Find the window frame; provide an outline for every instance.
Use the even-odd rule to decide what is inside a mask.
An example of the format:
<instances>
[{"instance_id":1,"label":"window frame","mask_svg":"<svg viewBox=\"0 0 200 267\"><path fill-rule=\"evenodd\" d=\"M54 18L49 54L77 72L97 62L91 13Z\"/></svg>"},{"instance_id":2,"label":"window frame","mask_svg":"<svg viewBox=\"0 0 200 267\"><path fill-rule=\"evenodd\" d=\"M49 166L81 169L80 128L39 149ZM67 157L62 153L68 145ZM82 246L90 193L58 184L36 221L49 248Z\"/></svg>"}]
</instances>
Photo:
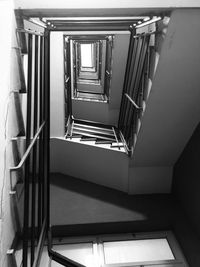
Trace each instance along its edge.
<instances>
[{"instance_id":1,"label":"window frame","mask_svg":"<svg viewBox=\"0 0 200 267\"><path fill-rule=\"evenodd\" d=\"M100 240L100 252L101 256L104 260L101 267L137 267L144 266L142 267L148 266L146 267L153 266L157 267L156 266L162 267L161 266L165 267L167 265L171 266L181 264L182 267L189 267L184 256L176 239L174 235L171 231L165 231L161 232L145 232L133 234L129 237L117 236L106 236L102 238L98 239ZM116 241L135 240L154 239L158 239L161 238L165 238L167 241L174 257L174 259L172 260L147 261L136 262L108 264L105 263L104 250L103 243L105 242Z\"/></svg>"},{"instance_id":2,"label":"window frame","mask_svg":"<svg viewBox=\"0 0 200 267\"><path fill-rule=\"evenodd\" d=\"M92 243L93 247L94 257L98 259L99 265L96 267L146 267L152 266L159 267L164 267L168 266L170 267L174 266L189 267L186 260L176 239L172 231L157 231L155 232L148 232L134 233L112 234L108 234L96 236L92 236L72 237L64 238L61 242L54 240L54 244L58 244L62 245L67 244L88 243ZM137 262L113 264L105 264L105 259L103 245L104 242L119 241L139 240L150 239L158 239L161 238L166 238L168 242L170 248L175 259L174 260L150 261Z\"/></svg>"}]
</instances>

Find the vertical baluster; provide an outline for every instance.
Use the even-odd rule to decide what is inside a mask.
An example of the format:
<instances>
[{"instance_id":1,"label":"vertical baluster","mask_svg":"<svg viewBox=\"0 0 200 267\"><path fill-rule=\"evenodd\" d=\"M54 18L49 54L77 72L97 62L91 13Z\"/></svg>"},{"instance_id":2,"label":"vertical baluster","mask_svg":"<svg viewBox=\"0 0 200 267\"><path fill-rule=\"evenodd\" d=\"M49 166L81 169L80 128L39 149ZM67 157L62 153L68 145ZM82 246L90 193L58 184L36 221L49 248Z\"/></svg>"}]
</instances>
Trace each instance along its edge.
<instances>
[{"instance_id":1,"label":"vertical baluster","mask_svg":"<svg viewBox=\"0 0 200 267\"><path fill-rule=\"evenodd\" d=\"M41 229L42 221L42 183L43 175L42 177L43 161L43 136L44 135L40 134L39 139L39 164L38 183L38 237L39 239ZM39 107L39 125L41 125L43 121L43 37L40 37L40 59L39 64L40 64L39 83Z\"/></svg>"},{"instance_id":2,"label":"vertical baluster","mask_svg":"<svg viewBox=\"0 0 200 267\"><path fill-rule=\"evenodd\" d=\"M26 159L25 166L25 175L24 186L25 190L24 197L24 209L23 228L23 267L27 267L28 247L28 237L29 217L29 176L30 160L30 156ZM32 35L28 33L28 76L27 97L27 108L26 129L26 147L27 149L30 143L31 127L31 120L32 92Z\"/></svg>"},{"instance_id":3,"label":"vertical baluster","mask_svg":"<svg viewBox=\"0 0 200 267\"><path fill-rule=\"evenodd\" d=\"M43 161L42 170L42 190L41 188L42 194L42 223L45 218L46 214L45 213L46 205L45 192L45 145L45 129L43 129L42 134L42 163ZM46 108L45 105L46 101L45 86L46 83L45 76L46 71L45 66L45 43L46 37L43 37L43 44L42 51L43 49L42 58L42 96L42 120L46 122L45 113Z\"/></svg>"},{"instance_id":4,"label":"vertical baluster","mask_svg":"<svg viewBox=\"0 0 200 267\"><path fill-rule=\"evenodd\" d=\"M71 70L70 72L71 66L70 49L70 40L68 39L69 40L65 40L66 50L67 56L66 54L67 58L67 77L69 77L69 80L67 84L67 99L68 113L68 117L69 115L71 119L72 113L72 103L71 86Z\"/></svg>"},{"instance_id":5,"label":"vertical baluster","mask_svg":"<svg viewBox=\"0 0 200 267\"><path fill-rule=\"evenodd\" d=\"M50 74L50 35L48 30L46 30L46 34L44 42L44 62L45 72L44 80L45 78L44 96L45 116L46 125L45 126L45 133L44 140L45 144L44 155L44 168L45 172L44 174L45 182L44 180L45 192L44 190L45 198L45 214L47 218L47 227L49 227L50 221L50 189L49 168L49 150L50 120L50 80L49 82Z\"/></svg>"},{"instance_id":6,"label":"vertical baluster","mask_svg":"<svg viewBox=\"0 0 200 267\"><path fill-rule=\"evenodd\" d=\"M32 198L31 217L31 266L32 266L34 261L35 245L35 224L36 204L36 184L37 166L37 140L33 148L32 161ZM35 67L34 74L35 72L34 79L34 106L33 110L34 114L33 120L34 118L33 125L33 136L36 134L38 125L38 37L39 36L35 35L35 62Z\"/></svg>"}]
</instances>

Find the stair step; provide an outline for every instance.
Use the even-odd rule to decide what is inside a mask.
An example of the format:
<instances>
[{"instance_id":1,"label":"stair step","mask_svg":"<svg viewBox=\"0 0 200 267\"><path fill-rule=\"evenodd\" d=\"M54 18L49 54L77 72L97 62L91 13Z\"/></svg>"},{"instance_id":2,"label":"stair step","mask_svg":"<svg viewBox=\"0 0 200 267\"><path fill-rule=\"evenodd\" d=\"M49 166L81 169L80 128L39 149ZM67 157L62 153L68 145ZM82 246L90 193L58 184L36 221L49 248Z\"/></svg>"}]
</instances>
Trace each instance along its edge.
<instances>
[{"instance_id":1,"label":"stair step","mask_svg":"<svg viewBox=\"0 0 200 267\"><path fill-rule=\"evenodd\" d=\"M100 136L100 138L101 140L101 137L105 137L110 138L115 140L115 138L114 134L112 135L113 134L102 133L98 131L92 131L79 128L74 127L73 129L73 133L77 132L77 131L83 135L90 134L94 137L99 136Z\"/></svg>"},{"instance_id":2,"label":"stair step","mask_svg":"<svg viewBox=\"0 0 200 267\"><path fill-rule=\"evenodd\" d=\"M98 133L107 135L114 136L114 134L112 130L108 129L99 128L95 127L89 127L81 125L74 124L74 127L72 128L79 130L85 131L93 133Z\"/></svg>"},{"instance_id":3,"label":"stair step","mask_svg":"<svg viewBox=\"0 0 200 267\"><path fill-rule=\"evenodd\" d=\"M85 132L87 133L83 133L82 131L75 130L74 128L74 134L85 136L97 138L106 140L115 141L113 142L117 141L115 139L108 136L103 136L96 134L92 134Z\"/></svg>"},{"instance_id":4,"label":"stair step","mask_svg":"<svg viewBox=\"0 0 200 267\"><path fill-rule=\"evenodd\" d=\"M104 140L98 139L96 142L96 144L112 144L113 142L114 141Z\"/></svg>"},{"instance_id":5,"label":"stair step","mask_svg":"<svg viewBox=\"0 0 200 267\"><path fill-rule=\"evenodd\" d=\"M118 147L124 147L124 144L120 142L118 143L114 143L110 146L113 148Z\"/></svg>"},{"instance_id":6,"label":"stair step","mask_svg":"<svg viewBox=\"0 0 200 267\"><path fill-rule=\"evenodd\" d=\"M107 128L103 127L105 128L93 126L91 125L86 125L77 123L73 123L79 127L89 129L95 129L107 132L113 132L113 131L110 127L108 128Z\"/></svg>"},{"instance_id":7,"label":"stair step","mask_svg":"<svg viewBox=\"0 0 200 267\"><path fill-rule=\"evenodd\" d=\"M82 135L80 134L73 134L72 136L68 135L66 135L66 139L71 139L82 138Z\"/></svg>"},{"instance_id":8,"label":"stair step","mask_svg":"<svg viewBox=\"0 0 200 267\"><path fill-rule=\"evenodd\" d=\"M94 127L98 128L109 129L112 131L112 127L113 127L115 126L107 125L100 123L92 121L82 120L76 119L74 120L75 124L79 124L83 125L87 126L86 125L90 127Z\"/></svg>"},{"instance_id":9,"label":"stair step","mask_svg":"<svg viewBox=\"0 0 200 267\"><path fill-rule=\"evenodd\" d=\"M82 136L83 137L79 140L84 142L85 141L96 141L96 138L94 137L88 137Z\"/></svg>"}]
</instances>

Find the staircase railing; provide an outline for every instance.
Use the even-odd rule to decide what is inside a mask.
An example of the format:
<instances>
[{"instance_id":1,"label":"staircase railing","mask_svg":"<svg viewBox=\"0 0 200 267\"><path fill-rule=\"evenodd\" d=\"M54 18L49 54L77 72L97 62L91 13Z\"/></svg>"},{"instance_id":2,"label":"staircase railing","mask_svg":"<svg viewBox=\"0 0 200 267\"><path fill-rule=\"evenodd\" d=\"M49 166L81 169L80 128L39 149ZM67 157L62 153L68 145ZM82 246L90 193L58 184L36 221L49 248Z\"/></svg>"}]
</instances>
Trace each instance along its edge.
<instances>
[{"instance_id":1,"label":"staircase railing","mask_svg":"<svg viewBox=\"0 0 200 267\"><path fill-rule=\"evenodd\" d=\"M17 223L22 241L22 267L39 267L41 255L44 244L48 232L48 252L51 259L65 266L72 267L82 267L84 266L67 258L56 252L52 249L50 219L50 187L49 166L50 148L49 144L50 138L50 30L47 26L43 34L21 28L17 30L20 47L23 47L20 52L28 54L28 71L27 84L26 131L25 139L26 143L26 147L24 155L17 166L10 168L11 177L17 177L16 172L23 169L24 173L23 182L24 199L23 204L23 224L21 228L21 218L17 214ZM13 256L14 249L7 252L10 259L10 263L17 267L15 258ZM20 12L18 18L21 22L23 18ZM17 182L15 178L15 184L11 190L16 188ZM70 87L70 78L66 82ZM68 113L71 118L71 106ZM16 210L17 202L13 204ZM20 26L23 27L23 23L21 23Z\"/></svg>"},{"instance_id":2,"label":"staircase railing","mask_svg":"<svg viewBox=\"0 0 200 267\"><path fill-rule=\"evenodd\" d=\"M25 137L26 147L25 152L18 165L14 167L10 168L11 178L20 170L24 169L24 177L22 178L24 199L23 204L23 224L21 228L22 248L22 267L33 266L38 266L41 253L46 233L47 221L47 198L48 194L47 190L48 180L48 128L49 122L48 101L49 90L47 80L45 76L46 68L44 67L47 60L45 56L45 36L41 33L31 32L24 29L18 29L17 32L24 36L23 40L26 40L27 44L28 64L27 91L26 122L26 132ZM21 223L19 217L18 219L18 227Z\"/></svg>"},{"instance_id":3,"label":"staircase railing","mask_svg":"<svg viewBox=\"0 0 200 267\"><path fill-rule=\"evenodd\" d=\"M144 34L134 35L134 32L132 32L130 38L129 50L125 77L124 81L122 98L121 103L119 119L118 123L118 127L122 134L124 138L128 148L128 152L131 157L132 154L135 140L134 139L134 134L136 130L137 125L139 116L143 109L142 106L145 80L148 78L149 59L150 57L149 48L150 34Z\"/></svg>"}]
</instances>

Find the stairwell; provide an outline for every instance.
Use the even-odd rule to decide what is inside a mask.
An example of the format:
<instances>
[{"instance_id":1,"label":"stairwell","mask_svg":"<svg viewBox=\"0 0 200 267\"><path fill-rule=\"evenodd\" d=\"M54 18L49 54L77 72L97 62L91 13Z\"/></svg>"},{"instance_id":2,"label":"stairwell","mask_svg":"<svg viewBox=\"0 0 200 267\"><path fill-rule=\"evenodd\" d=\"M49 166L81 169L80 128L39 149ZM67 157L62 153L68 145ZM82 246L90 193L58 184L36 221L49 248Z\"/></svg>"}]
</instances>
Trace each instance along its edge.
<instances>
[{"instance_id":1,"label":"stairwell","mask_svg":"<svg viewBox=\"0 0 200 267\"><path fill-rule=\"evenodd\" d=\"M165 17L156 28L155 24L138 29L138 39L127 33L117 34L114 40L111 87L110 92L110 99L109 103L100 103L96 102L72 99L72 103L65 104L65 109L72 105L73 115L76 118L65 117L64 102L64 86L62 82L62 78L64 71L61 62L62 60L61 33L54 33L51 38L52 43L51 76L51 148L51 172L61 172L61 173L127 192L131 193L129 177L131 168L129 167L130 159L122 154L113 153L115 152L124 152L132 157L141 123L142 118L145 111L146 103L149 96L156 69L163 40L161 41L162 32L166 32L169 18ZM161 186L157 191L153 183L150 191L160 193L165 192L169 192L169 189ZM135 98L136 106L140 109L135 111L132 107L131 97ZM116 110L116 106L118 109L115 116L110 116L112 110ZM127 40L130 40L130 50L128 55ZM56 48L58 52L58 56L56 58L53 52ZM109 108L109 112L106 116L104 108ZM88 122L84 126L84 121L93 119L93 122ZM131 71L129 77L124 78L126 68L126 75ZM147 38L143 37L143 32L147 32ZM67 131L65 134L65 128L64 121L66 121ZM102 150L102 148L111 150L114 152L108 151ZM141 191L136 188L136 193L141 193ZM69 165L64 162L68 158ZM134 53L137 60L133 61ZM116 116L117 114L119 117L119 124ZM60 77L60 81L56 82L58 77ZM124 67L127 60L127 68ZM138 92L133 94L134 90ZM125 113L122 112L124 107ZM134 72L135 76L131 73Z\"/></svg>"},{"instance_id":2,"label":"stairwell","mask_svg":"<svg viewBox=\"0 0 200 267\"><path fill-rule=\"evenodd\" d=\"M199 121L199 109L198 102L199 96L197 80L199 75L197 67L200 61L192 53L197 50L199 42L195 43L191 53L186 53L189 44L193 43L191 37L185 42L185 35L194 34L198 29L198 12L177 10L172 13L168 31L161 25L162 34L166 34L161 49L159 45L153 55L152 71L146 85L141 104L142 110L139 114L135 128L133 158L128 158L126 148L116 125L111 126L99 123L97 127L94 122L73 119L70 123L67 133L57 136L52 136L50 144L51 148L50 160L51 170L51 207L53 235L58 236L86 235L108 233L163 230L173 228L180 219L184 217L184 213L178 203L171 194L172 169L174 164ZM15 166L23 153L23 138L19 141L19 137L24 135L23 114L20 105L19 92L14 92L14 99L17 122L18 133L12 141L14 154ZM15 177L14 191L22 192L18 183L24 174L18 173L19 177ZM174 69L180 78L182 71L185 75L181 83L174 83ZM195 72L188 75L186 62L191 66L195 65ZM193 27L181 27L184 20L193 22ZM180 59L184 58L185 66L181 71L180 61L173 60L175 56ZM22 68L21 55L17 52L18 65ZM188 85L192 79L191 86L193 94L189 94ZM181 130L173 131L181 120ZM169 78L162 80L167 69ZM178 87L177 93L182 99L173 97ZM173 67L170 71L169 67L173 61ZM172 112L167 112L170 105ZM163 119L155 114L162 114ZM190 111L191 117L186 117ZM53 261L51 266L57 266ZM176 144L175 154L173 149ZM61 128L65 126L63 121ZM58 119L60 114L56 113ZM156 65L158 69L155 73Z\"/></svg>"}]
</instances>

